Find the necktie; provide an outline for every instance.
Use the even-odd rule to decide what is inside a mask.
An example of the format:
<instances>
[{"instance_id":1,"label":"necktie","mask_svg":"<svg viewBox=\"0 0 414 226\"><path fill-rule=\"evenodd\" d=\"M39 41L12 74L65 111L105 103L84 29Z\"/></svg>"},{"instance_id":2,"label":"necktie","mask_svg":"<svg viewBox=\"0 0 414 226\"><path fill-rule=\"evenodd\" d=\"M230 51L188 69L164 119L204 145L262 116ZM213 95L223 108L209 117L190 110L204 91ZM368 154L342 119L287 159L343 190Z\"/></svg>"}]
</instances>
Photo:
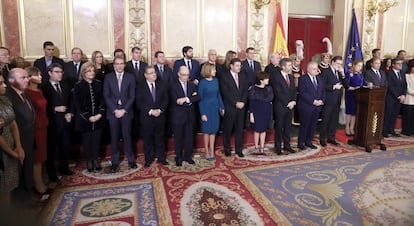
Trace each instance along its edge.
<instances>
[{"instance_id":1,"label":"necktie","mask_svg":"<svg viewBox=\"0 0 414 226\"><path fill-rule=\"evenodd\" d=\"M21 95L21 96L23 100L23 102L24 102L26 106L29 110L30 111L32 112L32 108L30 104L24 94L23 92Z\"/></svg>"},{"instance_id":2,"label":"necktie","mask_svg":"<svg viewBox=\"0 0 414 226\"><path fill-rule=\"evenodd\" d=\"M335 76L337 80L339 80L338 73L339 72L335 70Z\"/></svg>"},{"instance_id":3,"label":"necktie","mask_svg":"<svg viewBox=\"0 0 414 226\"><path fill-rule=\"evenodd\" d=\"M312 82L314 86L315 90L317 90L317 82L315 77L312 77Z\"/></svg>"},{"instance_id":4,"label":"necktie","mask_svg":"<svg viewBox=\"0 0 414 226\"><path fill-rule=\"evenodd\" d=\"M381 81L381 76L379 72L380 71L376 71L376 75L379 81Z\"/></svg>"},{"instance_id":5,"label":"necktie","mask_svg":"<svg viewBox=\"0 0 414 226\"><path fill-rule=\"evenodd\" d=\"M121 74L117 74L118 87L119 91L121 91L122 79Z\"/></svg>"},{"instance_id":6,"label":"necktie","mask_svg":"<svg viewBox=\"0 0 414 226\"><path fill-rule=\"evenodd\" d=\"M58 94L61 95L62 93L61 89L60 88L59 83L55 83L55 87Z\"/></svg>"},{"instance_id":7,"label":"necktie","mask_svg":"<svg viewBox=\"0 0 414 226\"><path fill-rule=\"evenodd\" d=\"M135 68L134 69L136 77L139 73L139 69L138 62L135 62Z\"/></svg>"},{"instance_id":8,"label":"necktie","mask_svg":"<svg viewBox=\"0 0 414 226\"><path fill-rule=\"evenodd\" d=\"M79 73L79 64L77 63L76 62L75 67L76 74L78 77Z\"/></svg>"},{"instance_id":9,"label":"necktie","mask_svg":"<svg viewBox=\"0 0 414 226\"><path fill-rule=\"evenodd\" d=\"M161 79L163 76L163 71L164 73L163 65L160 65L159 67L160 75Z\"/></svg>"},{"instance_id":10,"label":"necktie","mask_svg":"<svg viewBox=\"0 0 414 226\"><path fill-rule=\"evenodd\" d=\"M154 83L151 83L151 93L153 101L156 102L156 91Z\"/></svg>"},{"instance_id":11,"label":"necktie","mask_svg":"<svg viewBox=\"0 0 414 226\"><path fill-rule=\"evenodd\" d=\"M235 74L234 78L236 86L237 86L238 89L239 87L238 74Z\"/></svg>"},{"instance_id":12,"label":"necktie","mask_svg":"<svg viewBox=\"0 0 414 226\"><path fill-rule=\"evenodd\" d=\"M192 69L191 60L188 60L187 62L187 66L191 72Z\"/></svg>"},{"instance_id":13,"label":"necktie","mask_svg":"<svg viewBox=\"0 0 414 226\"><path fill-rule=\"evenodd\" d=\"M401 80L400 72L397 72L397 76L398 80Z\"/></svg>"},{"instance_id":14,"label":"necktie","mask_svg":"<svg viewBox=\"0 0 414 226\"><path fill-rule=\"evenodd\" d=\"M250 64L250 68L254 71L254 66L253 61L249 61L251 62L248 64Z\"/></svg>"},{"instance_id":15,"label":"necktie","mask_svg":"<svg viewBox=\"0 0 414 226\"><path fill-rule=\"evenodd\" d=\"M187 97L187 83L185 82L183 82L183 90L186 97Z\"/></svg>"},{"instance_id":16,"label":"necktie","mask_svg":"<svg viewBox=\"0 0 414 226\"><path fill-rule=\"evenodd\" d=\"M288 88L290 88L290 82L289 77L287 74L285 77L285 81L287 85Z\"/></svg>"}]
</instances>

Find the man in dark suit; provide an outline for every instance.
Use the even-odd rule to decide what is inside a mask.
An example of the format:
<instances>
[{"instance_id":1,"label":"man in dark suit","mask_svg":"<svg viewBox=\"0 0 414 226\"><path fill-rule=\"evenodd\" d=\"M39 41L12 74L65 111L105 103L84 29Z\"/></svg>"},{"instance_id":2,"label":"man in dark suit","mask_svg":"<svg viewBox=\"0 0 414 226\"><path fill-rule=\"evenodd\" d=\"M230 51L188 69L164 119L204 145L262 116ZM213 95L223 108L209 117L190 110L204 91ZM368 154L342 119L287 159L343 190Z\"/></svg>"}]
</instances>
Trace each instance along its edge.
<instances>
[{"instance_id":1,"label":"man in dark suit","mask_svg":"<svg viewBox=\"0 0 414 226\"><path fill-rule=\"evenodd\" d=\"M212 49L211 48L208 52L208 61L205 62L200 65L199 72L198 71L199 76L199 80L202 78L201 73L202 67L207 63L215 65L216 72L216 76L215 77L219 79L221 75L221 74L224 70L223 67L224 67L223 65L218 63L217 60L217 54L216 50Z\"/></svg>"},{"instance_id":2,"label":"man in dark suit","mask_svg":"<svg viewBox=\"0 0 414 226\"><path fill-rule=\"evenodd\" d=\"M378 59L379 59L381 63L381 49L377 48L376 48L372 50L372 58L367 61L365 65L365 70L363 71L367 71L371 69L373 60Z\"/></svg>"},{"instance_id":3,"label":"man in dark suit","mask_svg":"<svg viewBox=\"0 0 414 226\"><path fill-rule=\"evenodd\" d=\"M397 118L401 108L401 104L404 102L407 91L407 85L406 81L405 74L401 72L402 70L403 61L399 59L392 59L392 69L386 74L388 86L387 89L385 107L384 119L383 130L383 137L389 137L389 133L394 136L399 136L399 134L396 134L394 130L395 124Z\"/></svg>"},{"instance_id":4,"label":"man in dark suit","mask_svg":"<svg viewBox=\"0 0 414 226\"><path fill-rule=\"evenodd\" d=\"M33 105L29 97L25 92L29 82L29 77L26 71L19 68L15 68L10 71L8 80L10 85L7 90L6 95L12 103L16 122L19 129L20 139L21 144L25 154L25 156L22 169L24 181L23 186L30 192L34 185L33 171L34 163L35 126L34 124L35 114L35 110Z\"/></svg>"},{"instance_id":5,"label":"man in dark suit","mask_svg":"<svg viewBox=\"0 0 414 226\"><path fill-rule=\"evenodd\" d=\"M241 72L247 76L248 78L248 87L255 84L256 82L256 76L257 72L261 71L261 66L259 62L254 60L255 54L255 49L252 47L250 47L246 49L246 58L242 63L242 67Z\"/></svg>"},{"instance_id":6,"label":"man in dark suit","mask_svg":"<svg viewBox=\"0 0 414 226\"><path fill-rule=\"evenodd\" d=\"M174 64L173 69L173 73L176 77L181 66L185 66L189 69L190 73L190 81L191 81L196 85L198 85L198 82L200 78L199 71L200 71L199 66L199 62L196 60L192 59L193 57L193 48L190 46L184 46L182 49L183 58L175 61Z\"/></svg>"},{"instance_id":7,"label":"man in dark suit","mask_svg":"<svg viewBox=\"0 0 414 226\"><path fill-rule=\"evenodd\" d=\"M173 81L169 89L171 113L172 115L171 122L173 126L174 141L176 166L182 166L182 161L185 161L190 164L195 164L194 160L192 160L193 142L195 118L194 103L198 102L200 98L197 91L197 86L189 80L190 70L185 66L181 66L178 71L178 79Z\"/></svg>"},{"instance_id":8,"label":"man in dark suit","mask_svg":"<svg viewBox=\"0 0 414 226\"><path fill-rule=\"evenodd\" d=\"M374 87L387 87L387 80L386 75L384 71L380 69L381 65L381 59L373 59L371 63L371 68L365 71L364 72L364 76L365 80L369 83L372 83Z\"/></svg>"},{"instance_id":9,"label":"man in dark suit","mask_svg":"<svg viewBox=\"0 0 414 226\"><path fill-rule=\"evenodd\" d=\"M274 116L275 122L274 126L275 130L275 150L278 156L282 154L281 149L281 145L282 141L284 142L283 149L291 153L294 153L294 151L291 147L290 141L291 139L290 134L292 117L293 115L293 110L296 104L296 98L297 94L292 75L291 76L292 62L289 58L284 58L280 60L280 66L282 70L271 75L270 78L270 85L272 86L274 94L273 107Z\"/></svg>"},{"instance_id":10,"label":"man in dark suit","mask_svg":"<svg viewBox=\"0 0 414 226\"><path fill-rule=\"evenodd\" d=\"M115 49L113 53L114 60L117 57L125 58L124 59L126 62L126 55L123 49ZM113 62L111 63L109 63L105 65L105 68L107 72L107 74L111 73L115 71Z\"/></svg>"},{"instance_id":11,"label":"man in dark suit","mask_svg":"<svg viewBox=\"0 0 414 226\"><path fill-rule=\"evenodd\" d=\"M343 67L343 61L341 56L334 56L331 61L330 68L322 71L321 76L325 84L326 99L322 110L322 123L320 133L320 144L325 147L327 142L334 145L340 145L336 142L335 137L338 124L343 88L348 88L348 83L345 77Z\"/></svg>"},{"instance_id":12,"label":"man in dark suit","mask_svg":"<svg viewBox=\"0 0 414 226\"><path fill-rule=\"evenodd\" d=\"M76 47L71 50L72 57L72 61L67 62L64 66L64 75L63 77L64 79L70 87L72 89L77 81L79 81L79 76L81 67L83 64L82 57L83 53L81 49L77 47Z\"/></svg>"},{"instance_id":13,"label":"man in dark suit","mask_svg":"<svg viewBox=\"0 0 414 226\"><path fill-rule=\"evenodd\" d=\"M62 67L64 66L64 62L63 60L59 58L54 56L55 47L52 41L46 41L43 43L44 57L35 60L34 65L36 67L41 71L42 75L42 86L49 82L49 74L47 68L47 67L53 63L59 63Z\"/></svg>"},{"instance_id":14,"label":"man in dark suit","mask_svg":"<svg viewBox=\"0 0 414 226\"><path fill-rule=\"evenodd\" d=\"M158 51L154 54L156 63L154 64L154 68L157 76L157 80L162 81L166 85L168 85L173 81L171 80L176 79L176 75L173 75L172 69L166 64L165 63L165 55L163 51Z\"/></svg>"},{"instance_id":15,"label":"man in dark suit","mask_svg":"<svg viewBox=\"0 0 414 226\"><path fill-rule=\"evenodd\" d=\"M277 53L272 53L270 56L270 63L266 66L264 71L268 73L270 75L276 74L276 73L281 71L281 67L279 65L281 58L279 54Z\"/></svg>"},{"instance_id":16,"label":"man in dark suit","mask_svg":"<svg viewBox=\"0 0 414 226\"><path fill-rule=\"evenodd\" d=\"M47 130L47 157L46 166L50 181L56 182L58 179L54 163L56 155L56 151L58 152L59 168L60 173L66 175L72 175L75 173L69 169L68 165L70 141L70 124L72 117L69 107L70 105L70 87L66 83L62 81L63 75L63 66L58 63L53 63L48 66L49 81L43 85L43 94L47 101L46 111L49 122Z\"/></svg>"},{"instance_id":17,"label":"man in dark suit","mask_svg":"<svg viewBox=\"0 0 414 226\"><path fill-rule=\"evenodd\" d=\"M158 157L157 158L158 163L164 165L168 165L166 158L166 154L164 138L164 131L168 101L168 92L167 88L163 82L158 80L153 66L147 66L144 70L145 82L139 83L137 87L136 102L137 105L140 110L140 118L141 128L144 145L144 151L145 163L144 167L149 167L153 161L154 152L156 152Z\"/></svg>"},{"instance_id":18,"label":"man in dark suit","mask_svg":"<svg viewBox=\"0 0 414 226\"><path fill-rule=\"evenodd\" d=\"M219 81L220 91L222 96L225 109L225 112L223 120L223 137L224 151L226 156L231 156L230 138L234 128L235 140L235 151L238 156L242 158L244 155L242 151L243 147L243 131L248 93L248 80L245 74L241 73L241 61L237 58L233 58L230 63L230 70L222 76Z\"/></svg>"},{"instance_id":19,"label":"man in dark suit","mask_svg":"<svg viewBox=\"0 0 414 226\"><path fill-rule=\"evenodd\" d=\"M148 64L142 61L141 60L141 54L142 52L140 48L138 47L133 47L131 50L132 58L131 60L127 62L125 67L125 71L134 75L137 83L145 82L144 71L145 68Z\"/></svg>"},{"instance_id":20,"label":"man in dark suit","mask_svg":"<svg viewBox=\"0 0 414 226\"><path fill-rule=\"evenodd\" d=\"M4 78L5 82L8 83L8 76L9 72L13 67L10 63L10 52L8 48L4 47L0 47L0 69Z\"/></svg>"},{"instance_id":21,"label":"man in dark suit","mask_svg":"<svg viewBox=\"0 0 414 226\"><path fill-rule=\"evenodd\" d=\"M134 75L124 71L125 67L125 61L123 57L115 57L114 64L115 72L105 75L104 87L103 91L105 102L107 106L107 114L106 116L109 122L111 138L111 162L112 160L111 172L114 173L118 171L119 165L119 153L118 142L121 134L124 144L124 151L127 157L129 166L132 169L136 169L137 165L135 162L135 157L132 148L131 134L132 120L134 116L133 107L135 102L136 88L136 81Z\"/></svg>"},{"instance_id":22,"label":"man in dark suit","mask_svg":"<svg viewBox=\"0 0 414 226\"><path fill-rule=\"evenodd\" d=\"M310 148L314 149L318 148L312 144L312 140L315 132L318 118L324 104L325 100L325 89L323 80L321 77L317 76L319 73L318 63L313 61L308 63L307 68L307 73L299 78L298 85L298 89L299 95L298 100L297 107L301 116L300 119L300 126L298 140L298 147L301 151L306 149L305 145Z\"/></svg>"}]
</instances>

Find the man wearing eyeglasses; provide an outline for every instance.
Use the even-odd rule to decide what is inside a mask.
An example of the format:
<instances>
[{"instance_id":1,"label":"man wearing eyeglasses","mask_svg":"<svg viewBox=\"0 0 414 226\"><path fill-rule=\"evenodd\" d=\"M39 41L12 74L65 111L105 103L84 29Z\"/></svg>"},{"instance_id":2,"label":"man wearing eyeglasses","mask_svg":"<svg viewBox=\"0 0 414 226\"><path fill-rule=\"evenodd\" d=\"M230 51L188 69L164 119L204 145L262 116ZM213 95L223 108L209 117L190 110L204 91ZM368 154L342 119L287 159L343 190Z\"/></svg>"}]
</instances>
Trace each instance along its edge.
<instances>
[{"instance_id":1,"label":"man wearing eyeglasses","mask_svg":"<svg viewBox=\"0 0 414 226\"><path fill-rule=\"evenodd\" d=\"M52 63L47 67L49 78L43 87L43 94L47 101L46 113L48 117L49 123L47 130L47 157L46 166L49 178L52 182L56 182L58 180L56 168L54 162L57 152L59 163L59 171L61 175L72 175L75 173L69 169L68 165L70 141L70 129L69 124L71 121L73 116L69 108L70 88L67 83L62 81L63 75L63 66L58 63Z\"/></svg>"},{"instance_id":2,"label":"man wearing eyeglasses","mask_svg":"<svg viewBox=\"0 0 414 226\"><path fill-rule=\"evenodd\" d=\"M54 56L56 47L54 46L53 42L49 41L44 41L43 46L44 56L40 58L35 60L34 65L36 67L42 72L42 86L48 82L49 80L49 74L47 68L47 67L53 63L58 63L62 66L64 66L64 61L60 58Z\"/></svg>"}]
</instances>

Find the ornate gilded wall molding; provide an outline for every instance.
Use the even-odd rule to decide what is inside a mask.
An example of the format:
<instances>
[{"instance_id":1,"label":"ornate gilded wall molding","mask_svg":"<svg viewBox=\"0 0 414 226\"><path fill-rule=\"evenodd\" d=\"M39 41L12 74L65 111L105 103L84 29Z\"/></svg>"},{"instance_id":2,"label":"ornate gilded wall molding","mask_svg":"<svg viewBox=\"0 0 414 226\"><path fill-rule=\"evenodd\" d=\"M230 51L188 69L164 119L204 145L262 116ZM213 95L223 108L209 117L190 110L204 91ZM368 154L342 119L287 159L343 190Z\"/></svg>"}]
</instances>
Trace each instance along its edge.
<instances>
[{"instance_id":1,"label":"ornate gilded wall molding","mask_svg":"<svg viewBox=\"0 0 414 226\"><path fill-rule=\"evenodd\" d=\"M268 6L266 5L259 8L255 5L257 0L249 0L248 11L248 38L247 47L251 47L255 48L256 55L255 56L257 61L259 61L263 66L267 65L268 53L268 31L267 27L268 21Z\"/></svg>"},{"instance_id":2,"label":"ornate gilded wall molding","mask_svg":"<svg viewBox=\"0 0 414 226\"><path fill-rule=\"evenodd\" d=\"M124 3L126 4L125 11L125 39L126 47L125 49L128 59L130 55L130 49L136 46L142 49L142 57L144 61L148 62L151 60L150 53L151 53L149 41L149 33L150 27L149 12L150 14L149 5L150 1L142 0L128 0Z\"/></svg>"}]
</instances>

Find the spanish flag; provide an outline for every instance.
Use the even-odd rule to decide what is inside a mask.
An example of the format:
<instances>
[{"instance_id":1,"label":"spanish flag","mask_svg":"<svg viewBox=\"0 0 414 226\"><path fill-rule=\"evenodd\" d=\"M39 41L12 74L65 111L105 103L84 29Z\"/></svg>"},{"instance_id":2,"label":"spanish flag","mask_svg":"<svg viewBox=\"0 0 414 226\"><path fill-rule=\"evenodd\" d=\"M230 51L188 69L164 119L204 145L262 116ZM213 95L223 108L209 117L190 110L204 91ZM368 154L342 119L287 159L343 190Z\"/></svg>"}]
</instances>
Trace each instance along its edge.
<instances>
[{"instance_id":1,"label":"spanish flag","mask_svg":"<svg viewBox=\"0 0 414 226\"><path fill-rule=\"evenodd\" d=\"M289 55L286 38L285 34L284 29L281 11L280 4L280 3L278 0L276 5L277 9L277 23L276 30L274 47L274 51L275 53L279 53L281 57L288 57Z\"/></svg>"}]
</instances>

